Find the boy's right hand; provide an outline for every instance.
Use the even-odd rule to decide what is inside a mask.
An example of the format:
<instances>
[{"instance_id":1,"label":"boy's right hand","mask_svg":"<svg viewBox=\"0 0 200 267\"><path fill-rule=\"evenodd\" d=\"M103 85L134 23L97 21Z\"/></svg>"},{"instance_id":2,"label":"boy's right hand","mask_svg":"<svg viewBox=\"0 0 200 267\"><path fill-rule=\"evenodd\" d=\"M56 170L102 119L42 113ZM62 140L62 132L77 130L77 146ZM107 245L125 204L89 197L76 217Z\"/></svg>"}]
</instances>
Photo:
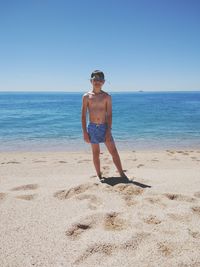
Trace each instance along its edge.
<instances>
[{"instance_id":1,"label":"boy's right hand","mask_svg":"<svg viewBox=\"0 0 200 267\"><path fill-rule=\"evenodd\" d=\"M84 132L84 140L88 143L90 143L90 138L88 132L86 132L88 131Z\"/></svg>"}]
</instances>

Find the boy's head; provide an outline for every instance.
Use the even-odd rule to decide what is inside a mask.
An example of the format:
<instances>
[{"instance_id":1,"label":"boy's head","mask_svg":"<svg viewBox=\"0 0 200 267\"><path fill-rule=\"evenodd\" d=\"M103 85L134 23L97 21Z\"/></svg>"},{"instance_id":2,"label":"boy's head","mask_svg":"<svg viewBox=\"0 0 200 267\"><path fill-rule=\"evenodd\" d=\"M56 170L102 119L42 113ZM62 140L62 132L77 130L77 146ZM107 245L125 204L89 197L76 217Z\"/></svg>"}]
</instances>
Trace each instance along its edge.
<instances>
[{"instance_id":1,"label":"boy's head","mask_svg":"<svg viewBox=\"0 0 200 267\"><path fill-rule=\"evenodd\" d=\"M99 70L96 70L92 72L90 80L93 86L93 87L97 88L102 86L103 85L105 81L104 74L103 72Z\"/></svg>"}]
</instances>

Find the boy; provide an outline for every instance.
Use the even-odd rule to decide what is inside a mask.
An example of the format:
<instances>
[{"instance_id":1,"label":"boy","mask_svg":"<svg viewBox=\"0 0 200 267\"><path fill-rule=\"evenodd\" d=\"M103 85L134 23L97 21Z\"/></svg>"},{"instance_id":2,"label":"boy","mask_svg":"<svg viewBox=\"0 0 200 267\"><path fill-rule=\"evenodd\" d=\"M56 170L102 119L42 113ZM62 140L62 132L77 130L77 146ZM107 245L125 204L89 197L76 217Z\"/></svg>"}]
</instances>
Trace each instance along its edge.
<instances>
[{"instance_id":1,"label":"boy","mask_svg":"<svg viewBox=\"0 0 200 267\"><path fill-rule=\"evenodd\" d=\"M103 72L99 70L94 70L96 71L92 72L90 82L92 83L93 89L82 96L82 127L83 131L84 139L87 143L91 143L93 155L93 162L98 176L100 180L103 179L102 174L100 170L100 158L99 160L100 152L100 148L99 143L105 143L106 146L109 152L112 156L113 161L121 177L128 178L124 172L121 163L119 155L111 132L112 120L112 102L111 95L110 95L101 89L105 81ZM89 112L89 123L86 128L86 118L87 108Z\"/></svg>"}]
</instances>

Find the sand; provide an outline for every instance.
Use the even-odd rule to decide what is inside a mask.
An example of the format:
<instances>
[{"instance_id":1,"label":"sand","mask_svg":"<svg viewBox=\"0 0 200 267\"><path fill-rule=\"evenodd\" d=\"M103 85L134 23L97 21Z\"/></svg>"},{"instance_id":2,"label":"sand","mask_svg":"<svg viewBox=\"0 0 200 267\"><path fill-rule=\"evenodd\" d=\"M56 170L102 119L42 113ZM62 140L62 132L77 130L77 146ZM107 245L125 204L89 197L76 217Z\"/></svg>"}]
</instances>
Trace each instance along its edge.
<instances>
[{"instance_id":1,"label":"sand","mask_svg":"<svg viewBox=\"0 0 200 267\"><path fill-rule=\"evenodd\" d=\"M106 151L100 153L102 174L107 178L105 184L99 181L96 175L90 151L70 152L7 152L0 153L0 266L24 267L35 266L102 266L122 266L155 267L160 266L173 267L200 266L200 150L193 150L119 151L123 167L130 182L120 179L113 163L111 155Z\"/></svg>"}]
</instances>

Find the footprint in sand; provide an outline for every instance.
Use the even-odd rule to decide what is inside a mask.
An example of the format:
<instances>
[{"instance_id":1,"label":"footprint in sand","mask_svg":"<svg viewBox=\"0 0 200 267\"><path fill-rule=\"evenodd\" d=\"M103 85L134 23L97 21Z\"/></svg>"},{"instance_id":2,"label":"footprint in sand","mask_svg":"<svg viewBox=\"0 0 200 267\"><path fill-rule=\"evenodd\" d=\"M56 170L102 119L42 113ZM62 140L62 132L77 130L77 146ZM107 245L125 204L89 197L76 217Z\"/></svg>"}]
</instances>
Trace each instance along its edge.
<instances>
[{"instance_id":1,"label":"footprint in sand","mask_svg":"<svg viewBox=\"0 0 200 267\"><path fill-rule=\"evenodd\" d=\"M70 228L65 231L66 236L73 240L77 239L86 231L87 231L95 226L98 220L98 214L95 214L88 216L79 220L81 222L76 222L71 225Z\"/></svg>"},{"instance_id":2,"label":"footprint in sand","mask_svg":"<svg viewBox=\"0 0 200 267\"><path fill-rule=\"evenodd\" d=\"M127 228L126 222L121 217L120 219L120 214L116 212L110 212L105 215L104 222L104 229L106 230L113 231L118 230L122 230L126 228Z\"/></svg>"},{"instance_id":3,"label":"footprint in sand","mask_svg":"<svg viewBox=\"0 0 200 267\"><path fill-rule=\"evenodd\" d=\"M127 206L137 205L137 201L133 198L135 197L142 194L144 191L144 189L134 186L136 185L130 184L118 184L114 186L110 188L110 187L105 189L111 191L117 192L121 194L123 199L125 200Z\"/></svg>"},{"instance_id":4,"label":"footprint in sand","mask_svg":"<svg viewBox=\"0 0 200 267\"><path fill-rule=\"evenodd\" d=\"M0 203L4 201L6 197L7 194L2 192L0 192Z\"/></svg>"},{"instance_id":5,"label":"footprint in sand","mask_svg":"<svg viewBox=\"0 0 200 267\"><path fill-rule=\"evenodd\" d=\"M25 184L27 185L23 185L15 187L9 190L14 191L29 190L34 190L38 188L38 184Z\"/></svg>"},{"instance_id":6,"label":"footprint in sand","mask_svg":"<svg viewBox=\"0 0 200 267\"><path fill-rule=\"evenodd\" d=\"M162 202L161 198L160 198L156 196L155 197L151 196L153 197L147 197L143 199L147 201L151 204L154 205L154 204L158 204L159 206L166 207L166 204L162 203Z\"/></svg>"},{"instance_id":7,"label":"footprint in sand","mask_svg":"<svg viewBox=\"0 0 200 267\"><path fill-rule=\"evenodd\" d=\"M189 151L176 151L177 153L181 153L183 155L191 155L187 152Z\"/></svg>"},{"instance_id":8,"label":"footprint in sand","mask_svg":"<svg viewBox=\"0 0 200 267\"><path fill-rule=\"evenodd\" d=\"M103 172L104 175L108 175L109 173L110 167L108 166L102 166Z\"/></svg>"},{"instance_id":9,"label":"footprint in sand","mask_svg":"<svg viewBox=\"0 0 200 267\"><path fill-rule=\"evenodd\" d=\"M91 175L90 178L97 178L97 175Z\"/></svg>"},{"instance_id":10,"label":"footprint in sand","mask_svg":"<svg viewBox=\"0 0 200 267\"><path fill-rule=\"evenodd\" d=\"M80 234L86 230L90 229L91 227L90 223L77 223L73 225L72 226L72 227L68 229L65 233L67 236L75 238L79 236Z\"/></svg>"},{"instance_id":11,"label":"footprint in sand","mask_svg":"<svg viewBox=\"0 0 200 267\"><path fill-rule=\"evenodd\" d=\"M111 169L110 168L109 166L103 166L102 169L107 170Z\"/></svg>"},{"instance_id":12,"label":"footprint in sand","mask_svg":"<svg viewBox=\"0 0 200 267\"><path fill-rule=\"evenodd\" d=\"M173 245L166 241L162 242L157 243L157 247L159 252L164 256L171 256L171 255L175 249L174 245Z\"/></svg>"},{"instance_id":13,"label":"footprint in sand","mask_svg":"<svg viewBox=\"0 0 200 267\"><path fill-rule=\"evenodd\" d=\"M81 200L89 200L89 202L88 207L93 210L94 210L101 206L102 204L101 200L99 200L101 199L92 194L79 194L81 195L77 195L76 198L76 199Z\"/></svg>"},{"instance_id":14,"label":"footprint in sand","mask_svg":"<svg viewBox=\"0 0 200 267\"><path fill-rule=\"evenodd\" d=\"M87 195L86 191L90 190L95 191L98 186L99 188L100 184L98 183L85 183L87 184L82 184L78 186L71 188L67 190L58 190L58 191L54 193L54 197L55 197L61 200L68 199L74 197L79 200L89 200L88 207L89 208L93 210L97 209L98 207L102 206L102 202L100 198L99 198L95 195L90 193L89 195L88 193Z\"/></svg>"},{"instance_id":15,"label":"footprint in sand","mask_svg":"<svg viewBox=\"0 0 200 267\"><path fill-rule=\"evenodd\" d=\"M139 164L138 166L137 164L137 168L139 168L146 165L142 164Z\"/></svg>"},{"instance_id":16,"label":"footprint in sand","mask_svg":"<svg viewBox=\"0 0 200 267\"><path fill-rule=\"evenodd\" d=\"M124 250L130 249L132 251L136 249L137 249L141 242L145 240L145 239L151 235L151 233L147 232L136 232L133 236L119 246L120 249L126 249Z\"/></svg>"},{"instance_id":17,"label":"footprint in sand","mask_svg":"<svg viewBox=\"0 0 200 267\"><path fill-rule=\"evenodd\" d=\"M103 214L101 213L93 214L83 218L80 218L78 222L73 223L70 228L66 230L65 234L72 239L76 239L80 237L83 233L97 226L98 225L103 225L104 229L107 230L113 230L113 231L117 230L121 230L126 228L126 224L124 220L120 218L120 214L116 212L108 212L110 213Z\"/></svg>"},{"instance_id":18,"label":"footprint in sand","mask_svg":"<svg viewBox=\"0 0 200 267\"><path fill-rule=\"evenodd\" d=\"M144 221L144 222L148 224L160 224L161 222L160 218L159 220L155 215L150 215L142 220Z\"/></svg>"},{"instance_id":19,"label":"footprint in sand","mask_svg":"<svg viewBox=\"0 0 200 267\"><path fill-rule=\"evenodd\" d=\"M105 159L105 163L109 164L113 164L113 161L109 159Z\"/></svg>"},{"instance_id":20,"label":"footprint in sand","mask_svg":"<svg viewBox=\"0 0 200 267\"><path fill-rule=\"evenodd\" d=\"M191 207L191 208L193 212L194 213L198 215L200 215L200 206L195 206Z\"/></svg>"},{"instance_id":21,"label":"footprint in sand","mask_svg":"<svg viewBox=\"0 0 200 267\"><path fill-rule=\"evenodd\" d=\"M195 191L194 195L196 198L200 198L200 191L196 192Z\"/></svg>"},{"instance_id":22,"label":"footprint in sand","mask_svg":"<svg viewBox=\"0 0 200 267\"><path fill-rule=\"evenodd\" d=\"M199 159L196 157L192 157L190 158L194 161L200 161L200 159Z\"/></svg>"},{"instance_id":23,"label":"footprint in sand","mask_svg":"<svg viewBox=\"0 0 200 267\"><path fill-rule=\"evenodd\" d=\"M54 197L55 197L61 200L68 199L75 196L85 192L85 191L90 190L95 190L101 185L98 183L85 183L71 188L66 190L58 190L58 191L54 193Z\"/></svg>"},{"instance_id":24,"label":"footprint in sand","mask_svg":"<svg viewBox=\"0 0 200 267\"><path fill-rule=\"evenodd\" d=\"M175 221L183 222L186 223L184 222L189 222L191 218L190 217L188 213L184 213L180 214L176 213L167 213L167 216L170 218Z\"/></svg>"},{"instance_id":25,"label":"footprint in sand","mask_svg":"<svg viewBox=\"0 0 200 267\"><path fill-rule=\"evenodd\" d=\"M61 200L68 199L72 197L76 197L76 198L81 200L84 199L88 199L89 201L89 208L94 209L98 207L102 204L101 200L93 194L85 194L85 195L82 193L86 193L89 189L90 193L91 191L95 192L97 188L104 191L115 192L119 193L125 201L128 207L129 206L134 205L138 202L133 198L143 193L144 189L143 189L132 184L123 184L121 183L114 186L110 186L106 184L102 185L101 183L95 183L87 182L89 183L82 184L71 188L66 190L58 190L58 191L54 193L54 198L55 197Z\"/></svg>"},{"instance_id":26,"label":"footprint in sand","mask_svg":"<svg viewBox=\"0 0 200 267\"><path fill-rule=\"evenodd\" d=\"M163 195L169 199L172 200L182 201L191 202L195 202L196 200L195 198L188 196L180 194L172 193L164 193Z\"/></svg>"},{"instance_id":27,"label":"footprint in sand","mask_svg":"<svg viewBox=\"0 0 200 267\"><path fill-rule=\"evenodd\" d=\"M160 160L156 159L153 159L150 161L154 162L158 162Z\"/></svg>"},{"instance_id":28,"label":"footprint in sand","mask_svg":"<svg viewBox=\"0 0 200 267\"><path fill-rule=\"evenodd\" d=\"M98 213L94 214L84 217L80 218L78 222L73 223L65 232L66 236L74 240L80 237L82 234L90 229L97 227L98 225L102 225L106 231L118 231L127 228L127 224L124 219L121 218L119 213L117 212L109 212L105 214L103 213Z\"/></svg>"},{"instance_id":29,"label":"footprint in sand","mask_svg":"<svg viewBox=\"0 0 200 267\"><path fill-rule=\"evenodd\" d=\"M181 161L179 160L181 159L175 158L171 158L171 160Z\"/></svg>"},{"instance_id":30,"label":"footprint in sand","mask_svg":"<svg viewBox=\"0 0 200 267\"><path fill-rule=\"evenodd\" d=\"M26 200L32 200L36 198L37 194L32 194L28 195L20 195L14 197L16 198Z\"/></svg>"},{"instance_id":31,"label":"footprint in sand","mask_svg":"<svg viewBox=\"0 0 200 267\"><path fill-rule=\"evenodd\" d=\"M89 159L83 159L85 160L80 160L76 163L81 163L93 161Z\"/></svg>"},{"instance_id":32,"label":"footprint in sand","mask_svg":"<svg viewBox=\"0 0 200 267\"><path fill-rule=\"evenodd\" d=\"M165 150L167 151L171 154L178 153L184 155L191 155L187 152L194 152L192 151L173 151Z\"/></svg>"},{"instance_id":33,"label":"footprint in sand","mask_svg":"<svg viewBox=\"0 0 200 267\"><path fill-rule=\"evenodd\" d=\"M84 251L82 255L81 255L75 260L73 264L82 264L85 260L86 262L87 258L92 257L90 256L94 257L95 254L99 254L100 257L102 257L102 253L105 258L105 256L109 256L117 249L117 245L110 243L96 243L92 245L91 245Z\"/></svg>"},{"instance_id":34,"label":"footprint in sand","mask_svg":"<svg viewBox=\"0 0 200 267\"><path fill-rule=\"evenodd\" d=\"M114 186L111 189L114 191L118 192L123 195L137 196L138 195L142 194L144 191L145 190L132 184L118 184ZM110 190L110 187L109 188Z\"/></svg>"},{"instance_id":35,"label":"footprint in sand","mask_svg":"<svg viewBox=\"0 0 200 267\"><path fill-rule=\"evenodd\" d=\"M174 154L175 152L176 151L167 150L166 151L170 153L170 155Z\"/></svg>"},{"instance_id":36,"label":"footprint in sand","mask_svg":"<svg viewBox=\"0 0 200 267\"><path fill-rule=\"evenodd\" d=\"M123 251L127 251L129 250L133 253L137 248L138 250L139 245L146 240L146 238L150 236L152 234L145 232L136 232L135 234L131 236L128 240L125 241L120 244L108 242L104 242L102 241L97 243L97 242L94 243L88 246L85 250L74 262L74 264L81 264L85 261L90 257L94 257L95 256L100 258L98 259L102 259L102 253L104 257L108 256L108 257L114 253L121 250Z\"/></svg>"},{"instance_id":37,"label":"footprint in sand","mask_svg":"<svg viewBox=\"0 0 200 267\"><path fill-rule=\"evenodd\" d=\"M123 169L123 172L127 172L127 170L125 169ZM117 172L119 174L118 170L116 170L116 174Z\"/></svg>"},{"instance_id":38,"label":"footprint in sand","mask_svg":"<svg viewBox=\"0 0 200 267\"><path fill-rule=\"evenodd\" d=\"M132 196L128 195L124 195L123 198L127 206L134 206L138 204L138 200L137 202Z\"/></svg>"},{"instance_id":39,"label":"footprint in sand","mask_svg":"<svg viewBox=\"0 0 200 267\"><path fill-rule=\"evenodd\" d=\"M6 162L2 162L1 164L20 164L22 162L14 161L10 161Z\"/></svg>"},{"instance_id":40,"label":"footprint in sand","mask_svg":"<svg viewBox=\"0 0 200 267\"><path fill-rule=\"evenodd\" d=\"M186 229L188 230L189 235L193 237L194 238L198 238L199 240L200 236L200 232L191 230L190 228Z\"/></svg>"},{"instance_id":41,"label":"footprint in sand","mask_svg":"<svg viewBox=\"0 0 200 267\"><path fill-rule=\"evenodd\" d=\"M187 152L184 152L181 154L186 155L191 155Z\"/></svg>"},{"instance_id":42,"label":"footprint in sand","mask_svg":"<svg viewBox=\"0 0 200 267\"><path fill-rule=\"evenodd\" d=\"M61 161L57 161L60 163L69 163L67 161L59 160Z\"/></svg>"},{"instance_id":43,"label":"footprint in sand","mask_svg":"<svg viewBox=\"0 0 200 267\"><path fill-rule=\"evenodd\" d=\"M38 184L25 184L27 185L23 185L15 187L9 190L14 191L21 191L32 190L36 190L38 188ZM29 200L29 201L35 199L37 195L38 194L28 194L24 195L18 195L14 197L18 199Z\"/></svg>"}]
</instances>

